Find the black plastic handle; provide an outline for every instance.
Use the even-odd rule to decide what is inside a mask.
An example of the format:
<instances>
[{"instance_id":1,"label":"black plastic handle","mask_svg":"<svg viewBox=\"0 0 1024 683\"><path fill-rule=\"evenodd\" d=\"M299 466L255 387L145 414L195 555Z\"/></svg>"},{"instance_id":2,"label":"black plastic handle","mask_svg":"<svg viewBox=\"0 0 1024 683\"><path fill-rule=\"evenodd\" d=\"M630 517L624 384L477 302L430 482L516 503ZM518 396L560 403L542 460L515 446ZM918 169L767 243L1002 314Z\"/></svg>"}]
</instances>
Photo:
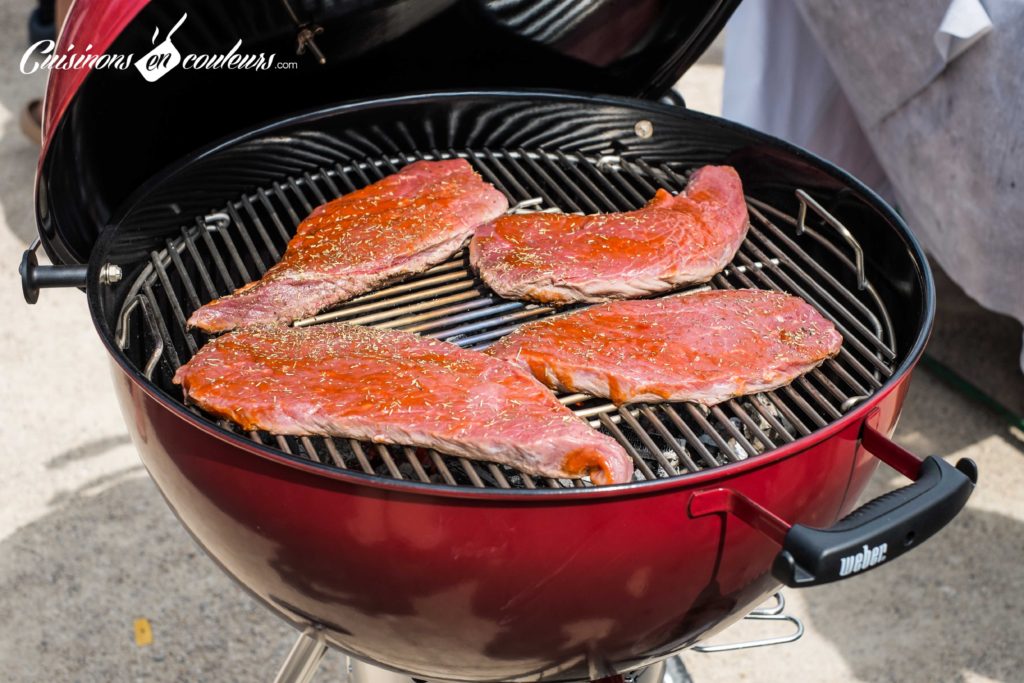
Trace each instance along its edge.
<instances>
[{"instance_id":1,"label":"black plastic handle","mask_svg":"<svg viewBox=\"0 0 1024 683\"><path fill-rule=\"evenodd\" d=\"M961 459L954 467L938 457L931 456L922 461L918 478L911 484L871 500L828 529L818 529L794 524L786 534L782 550L776 558L772 570L773 576L788 586L799 587L828 583L854 576L899 556L926 540L953 519L966 503L974 488L978 474L976 464L969 459Z\"/></svg>"}]
</instances>

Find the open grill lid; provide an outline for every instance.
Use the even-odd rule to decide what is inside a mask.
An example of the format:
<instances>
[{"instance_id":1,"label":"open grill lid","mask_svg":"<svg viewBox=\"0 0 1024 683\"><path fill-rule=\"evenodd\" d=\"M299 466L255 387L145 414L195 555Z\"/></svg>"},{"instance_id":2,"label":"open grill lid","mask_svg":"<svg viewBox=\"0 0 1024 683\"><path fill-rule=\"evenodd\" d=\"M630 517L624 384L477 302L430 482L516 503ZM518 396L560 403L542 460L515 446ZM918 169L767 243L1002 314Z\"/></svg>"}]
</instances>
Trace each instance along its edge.
<instances>
[{"instance_id":1,"label":"open grill lid","mask_svg":"<svg viewBox=\"0 0 1024 683\"><path fill-rule=\"evenodd\" d=\"M99 0L74 5L55 54L129 55L120 68L52 70L47 94L44 146L37 179L36 199L39 234L50 259L63 264L85 263L111 212L149 177L192 150L265 120L328 103L350 101L368 96L445 89L552 88L655 99L665 94L721 29L739 0L300 0L226 0L214 3L194 0ZM275 66L268 69L188 69L185 61L151 83L133 63L151 51L216 56L229 54L240 39L237 55L274 55ZM187 16L162 46L183 15Z\"/></svg>"}]
</instances>

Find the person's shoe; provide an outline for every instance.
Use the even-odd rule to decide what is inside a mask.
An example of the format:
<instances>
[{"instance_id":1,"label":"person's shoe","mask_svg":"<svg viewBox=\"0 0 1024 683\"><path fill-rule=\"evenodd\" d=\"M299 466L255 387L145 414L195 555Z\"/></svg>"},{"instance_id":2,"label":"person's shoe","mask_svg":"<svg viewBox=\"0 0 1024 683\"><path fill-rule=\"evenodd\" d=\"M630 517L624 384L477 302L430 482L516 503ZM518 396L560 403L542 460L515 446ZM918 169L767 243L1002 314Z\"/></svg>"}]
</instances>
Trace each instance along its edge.
<instances>
[{"instance_id":1,"label":"person's shoe","mask_svg":"<svg viewBox=\"0 0 1024 683\"><path fill-rule=\"evenodd\" d=\"M24 134L35 144L40 145L42 140L41 130L42 116L42 101L38 99L29 102L23 109L20 118L20 127Z\"/></svg>"}]
</instances>

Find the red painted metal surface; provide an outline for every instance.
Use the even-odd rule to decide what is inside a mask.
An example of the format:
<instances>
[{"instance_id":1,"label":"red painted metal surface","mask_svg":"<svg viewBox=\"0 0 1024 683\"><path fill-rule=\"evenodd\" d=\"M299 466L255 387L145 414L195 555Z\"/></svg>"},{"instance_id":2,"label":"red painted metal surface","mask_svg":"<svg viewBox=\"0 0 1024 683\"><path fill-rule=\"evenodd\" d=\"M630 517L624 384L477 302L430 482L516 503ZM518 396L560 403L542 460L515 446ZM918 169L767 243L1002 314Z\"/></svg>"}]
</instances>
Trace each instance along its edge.
<instances>
[{"instance_id":1,"label":"red painted metal surface","mask_svg":"<svg viewBox=\"0 0 1024 683\"><path fill-rule=\"evenodd\" d=\"M903 403L909 387L915 363L891 390L890 394L884 400L871 402L862 419L877 430L886 436L891 436L896 426ZM849 490L842 504L839 517L844 517L856 507L858 497L866 487L869 480L876 470L880 461L861 444L858 444L853 460L853 465L850 477Z\"/></svg>"},{"instance_id":2,"label":"red painted metal surface","mask_svg":"<svg viewBox=\"0 0 1024 683\"><path fill-rule=\"evenodd\" d=\"M914 455L889 439L878 431L875 425L875 413L871 414L864 424L861 442L863 447L894 469L909 479L915 480L920 476L922 461Z\"/></svg>"},{"instance_id":3,"label":"red painted metal surface","mask_svg":"<svg viewBox=\"0 0 1024 683\"><path fill-rule=\"evenodd\" d=\"M690 497L689 514L694 518L717 514L727 514L734 515L746 524L759 531L776 543L782 544L791 525L753 500L731 488L718 488L694 492Z\"/></svg>"},{"instance_id":4,"label":"red painted metal surface","mask_svg":"<svg viewBox=\"0 0 1024 683\"><path fill-rule=\"evenodd\" d=\"M441 496L385 482L370 486L240 447L165 404L115 362L113 374L122 409L144 463L174 511L208 553L232 576L274 610L295 624L319 624L332 644L370 662L429 678L467 680L587 679L591 671L625 671L666 656L731 623L778 586L768 571L780 546L733 515L717 514L693 518L688 511L692 493L727 487L788 522L826 527L859 495L866 481L858 441L866 409L790 449L697 475L619 491L617 495ZM881 416L895 418L904 392L898 390L876 397Z\"/></svg>"}]
</instances>

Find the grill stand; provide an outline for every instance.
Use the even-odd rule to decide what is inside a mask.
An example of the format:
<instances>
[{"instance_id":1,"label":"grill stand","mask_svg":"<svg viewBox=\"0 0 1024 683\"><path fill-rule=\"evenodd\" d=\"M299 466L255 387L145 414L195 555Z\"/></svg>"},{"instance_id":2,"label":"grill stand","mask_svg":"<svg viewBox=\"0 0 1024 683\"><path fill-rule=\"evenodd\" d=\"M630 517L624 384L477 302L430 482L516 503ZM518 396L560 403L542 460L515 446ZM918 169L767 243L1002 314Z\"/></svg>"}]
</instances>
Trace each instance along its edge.
<instances>
[{"instance_id":1,"label":"grill stand","mask_svg":"<svg viewBox=\"0 0 1024 683\"><path fill-rule=\"evenodd\" d=\"M782 592L772 595L773 604L757 608L743 618L752 621L786 622L794 626L795 630L785 635L731 643L692 646L691 650L701 653L717 653L790 643L800 639L804 633L804 625L798 617L785 613L786 602ZM310 628L302 632L293 646L273 683L311 683L320 664L327 651L327 646L316 629ZM632 675L619 675L598 679L592 683L694 683L680 658L676 656L656 663ZM347 683L427 683L392 671L370 665L356 659L349 658Z\"/></svg>"},{"instance_id":2,"label":"grill stand","mask_svg":"<svg viewBox=\"0 0 1024 683\"><path fill-rule=\"evenodd\" d=\"M274 680L275 683L310 683L327 651L327 647L318 631L312 627L301 633Z\"/></svg>"},{"instance_id":3,"label":"grill stand","mask_svg":"<svg viewBox=\"0 0 1024 683\"><path fill-rule=\"evenodd\" d=\"M779 592L773 595L774 604L756 609L745 616L745 620L757 621L786 622L794 626L794 630L787 634L773 637L730 643L702 645L696 645L691 649L700 653L715 653L749 649L760 647L790 643L800 639L805 631L803 623L798 617L784 613L786 603L783 594Z\"/></svg>"}]
</instances>

